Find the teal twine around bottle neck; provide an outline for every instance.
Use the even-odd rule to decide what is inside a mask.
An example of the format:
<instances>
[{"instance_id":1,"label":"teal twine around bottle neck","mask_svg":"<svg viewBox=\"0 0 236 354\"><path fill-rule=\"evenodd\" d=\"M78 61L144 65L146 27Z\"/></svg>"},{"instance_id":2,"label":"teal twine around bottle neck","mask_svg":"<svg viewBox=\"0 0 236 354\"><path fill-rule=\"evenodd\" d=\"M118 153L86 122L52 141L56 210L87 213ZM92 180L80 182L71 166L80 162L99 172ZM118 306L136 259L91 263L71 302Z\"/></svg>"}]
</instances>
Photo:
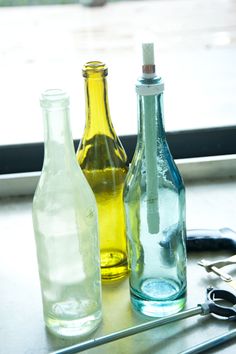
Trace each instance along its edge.
<instances>
[{"instance_id":1,"label":"teal twine around bottle neck","mask_svg":"<svg viewBox=\"0 0 236 354\"><path fill-rule=\"evenodd\" d=\"M138 98L138 143L143 144L145 140L145 114L150 122L150 133L153 134L151 127L152 126L154 130L155 128L156 140L165 139L165 135L163 111L163 92L164 86L162 80L158 77L150 78L145 78L141 77L138 81L136 85L136 90ZM150 90L150 94L146 93Z\"/></svg>"},{"instance_id":2,"label":"teal twine around bottle neck","mask_svg":"<svg viewBox=\"0 0 236 354\"><path fill-rule=\"evenodd\" d=\"M164 86L160 78L155 77L151 78L140 78L136 86L136 91L138 95L138 114L139 124L138 145L142 152L142 158L144 159L146 168L147 202L147 217L148 229L151 234L156 234L159 232L158 203L158 175L157 156L161 154L162 147L165 137L165 133L163 125L162 108L162 98Z\"/></svg>"}]
</instances>

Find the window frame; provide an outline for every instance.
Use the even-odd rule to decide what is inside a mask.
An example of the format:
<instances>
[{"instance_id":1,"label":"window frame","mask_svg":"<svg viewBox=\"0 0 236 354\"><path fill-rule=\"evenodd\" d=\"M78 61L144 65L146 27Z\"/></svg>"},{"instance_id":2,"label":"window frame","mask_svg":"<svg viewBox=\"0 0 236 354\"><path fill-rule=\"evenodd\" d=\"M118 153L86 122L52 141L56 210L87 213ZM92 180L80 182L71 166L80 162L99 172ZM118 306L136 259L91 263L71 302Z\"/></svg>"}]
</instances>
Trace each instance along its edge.
<instances>
[{"instance_id":1,"label":"window frame","mask_svg":"<svg viewBox=\"0 0 236 354\"><path fill-rule=\"evenodd\" d=\"M228 126L178 131L166 132L167 140L174 159L184 159L214 156L231 155L236 154L236 125L234 126ZM44 142L36 142L38 143L33 143L10 145L0 145L0 175L22 173L37 172L41 171L43 162L44 152ZM137 135L119 136L126 152L129 164L131 162L136 145ZM74 140L75 150L79 144L79 140Z\"/></svg>"}]
</instances>

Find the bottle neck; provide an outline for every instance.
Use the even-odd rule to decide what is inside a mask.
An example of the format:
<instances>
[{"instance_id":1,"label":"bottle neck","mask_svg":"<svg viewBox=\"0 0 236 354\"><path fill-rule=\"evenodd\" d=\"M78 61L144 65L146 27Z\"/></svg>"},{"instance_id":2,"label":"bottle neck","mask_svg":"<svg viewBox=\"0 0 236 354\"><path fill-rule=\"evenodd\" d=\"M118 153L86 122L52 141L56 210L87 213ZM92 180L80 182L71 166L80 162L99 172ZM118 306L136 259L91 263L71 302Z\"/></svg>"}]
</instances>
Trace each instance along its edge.
<instances>
[{"instance_id":1,"label":"bottle neck","mask_svg":"<svg viewBox=\"0 0 236 354\"><path fill-rule=\"evenodd\" d=\"M107 88L107 82L105 77L102 74L98 75L97 73L96 77L85 77L85 85L86 107L86 122L85 131L87 138L92 137L95 135L106 135L112 137L114 128L111 121L109 108Z\"/></svg>"},{"instance_id":2,"label":"bottle neck","mask_svg":"<svg viewBox=\"0 0 236 354\"><path fill-rule=\"evenodd\" d=\"M70 164L73 160L75 153L69 122L69 110L68 105L67 107L47 108L43 108L44 126L45 143L44 146L44 168L49 167L52 169L64 169L70 166Z\"/></svg>"},{"instance_id":3,"label":"bottle neck","mask_svg":"<svg viewBox=\"0 0 236 354\"><path fill-rule=\"evenodd\" d=\"M163 91L162 93L151 95L138 95L138 137L139 143L143 143L149 137L153 137L157 143L157 141L165 139L165 131L163 121Z\"/></svg>"}]
</instances>

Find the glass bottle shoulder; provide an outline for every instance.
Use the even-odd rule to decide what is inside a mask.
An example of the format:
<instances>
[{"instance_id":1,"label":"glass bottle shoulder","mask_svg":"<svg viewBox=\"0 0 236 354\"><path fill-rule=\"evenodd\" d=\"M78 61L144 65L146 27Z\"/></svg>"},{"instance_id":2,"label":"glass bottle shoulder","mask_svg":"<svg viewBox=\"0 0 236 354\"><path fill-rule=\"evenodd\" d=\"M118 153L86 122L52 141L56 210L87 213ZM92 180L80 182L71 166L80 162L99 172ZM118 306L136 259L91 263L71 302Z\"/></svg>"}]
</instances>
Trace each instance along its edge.
<instances>
[{"instance_id":1,"label":"glass bottle shoulder","mask_svg":"<svg viewBox=\"0 0 236 354\"><path fill-rule=\"evenodd\" d=\"M75 164L73 168L59 170L55 172L47 168L43 168L37 188L35 193L33 202L35 207L37 205L42 207L47 205L49 203L53 206L59 207L59 205L65 208L75 208L85 209L89 207L89 205L95 205L95 198L91 189L83 173L75 160Z\"/></svg>"},{"instance_id":2,"label":"glass bottle shoulder","mask_svg":"<svg viewBox=\"0 0 236 354\"><path fill-rule=\"evenodd\" d=\"M127 157L123 147L117 137L114 137L103 134L95 134L89 139L86 138L86 136L82 139L81 143L78 149L77 155L81 168L88 170L108 168L114 167L115 168L122 168L126 169Z\"/></svg>"},{"instance_id":3,"label":"glass bottle shoulder","mask_svg":"<svg viewBox=\"0 0 236 354\"><path fill-rule=\"evenodd\" d=\"M184 184L182 178L178 169L174 161L167 145L158 153L156 159L158 188L164 188L171 189L179 194L184 188ZM138 188L141 188L141 190L146 190L147 180L147 172L144 146L142 144L138 144L132 161L130 165L125 184L125 194L132 193L132 191Z\"/></svg>"}]
</instances>

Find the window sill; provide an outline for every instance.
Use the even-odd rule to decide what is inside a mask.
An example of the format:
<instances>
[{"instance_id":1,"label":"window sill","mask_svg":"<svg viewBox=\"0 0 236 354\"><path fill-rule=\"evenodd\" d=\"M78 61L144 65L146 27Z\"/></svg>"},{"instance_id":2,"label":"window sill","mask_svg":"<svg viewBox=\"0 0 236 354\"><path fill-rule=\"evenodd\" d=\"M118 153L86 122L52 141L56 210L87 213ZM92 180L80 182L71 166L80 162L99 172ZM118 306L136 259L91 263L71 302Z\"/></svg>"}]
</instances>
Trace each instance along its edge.
<instances>
[{"instance_id":1,"label":"window sill","mask_svg":"<svg viewBox=\"0 0 236 354\"><path fill-rule=\"evenodd\" d=\"M231 155L214 156L183 159L176 159L175 161L185 182L190 183L194 181L205 180L226 179L236 176L236 153ZM40 176L40 172L27 172L25 173L17 173L0 175L0 197L18 196L29 195L33 195Z\"/></svg>"}]
</instances>

